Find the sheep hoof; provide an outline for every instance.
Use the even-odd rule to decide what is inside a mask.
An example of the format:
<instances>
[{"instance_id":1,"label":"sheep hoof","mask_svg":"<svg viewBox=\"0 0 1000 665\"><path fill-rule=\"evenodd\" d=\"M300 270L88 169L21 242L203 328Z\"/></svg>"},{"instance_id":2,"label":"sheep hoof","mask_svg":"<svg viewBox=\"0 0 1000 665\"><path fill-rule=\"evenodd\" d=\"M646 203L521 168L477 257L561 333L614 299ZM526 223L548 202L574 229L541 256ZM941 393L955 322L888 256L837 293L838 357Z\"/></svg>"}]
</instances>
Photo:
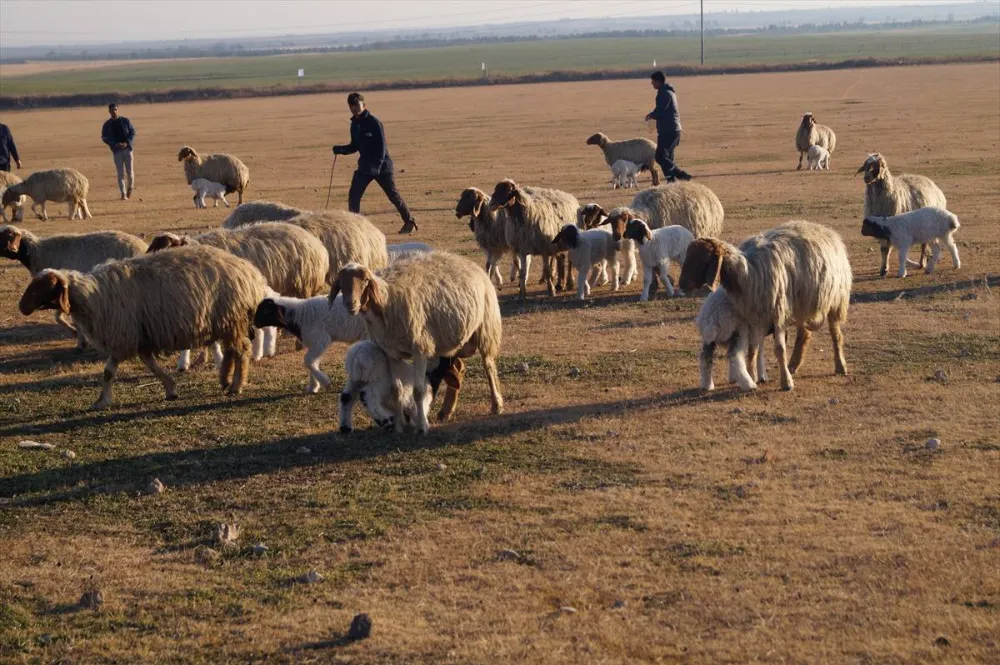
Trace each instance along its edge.
<instances>
[{"instance_id":1,"label":"sheep hoof","mask_svg":"<svg viewBox=\"0 0 1000 665\"><path fill-rule=\"evenodd\" d=\"M353 433L353 429L349 427L341 425L339 429L340 433L345 435Z\"/></svg>"},{"instance_id":2,"label":"sheep hoof","mask_svg":"<svg viewBox=\"0 0 1000 665\"><path fill-rule=\"evenodd\" d=\"M105 410L110 407L110 402L107 402L99 400L90 406L89 409L91 411L96 411Z\"/></svg>"},{"instance_id":3,"label":"sheep hoof","mask_svg":"<svg viewBox=\"0 0 1000 665\"><path fill-rule=\"evenodd\" d=\"M169 394L164 398L168 401L176 401L179 397L175 394Z\"/></svg>"}]
</instances>

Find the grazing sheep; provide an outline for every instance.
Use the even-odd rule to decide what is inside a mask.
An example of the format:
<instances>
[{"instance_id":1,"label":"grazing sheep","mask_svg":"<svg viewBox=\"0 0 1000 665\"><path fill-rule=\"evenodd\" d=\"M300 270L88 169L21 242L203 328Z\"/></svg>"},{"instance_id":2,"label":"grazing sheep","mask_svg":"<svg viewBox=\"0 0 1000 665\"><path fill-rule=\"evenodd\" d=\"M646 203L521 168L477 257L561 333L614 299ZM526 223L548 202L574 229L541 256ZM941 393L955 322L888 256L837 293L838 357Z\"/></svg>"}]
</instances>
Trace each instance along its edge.
<instances>
[{"instance_id":1,"label":"grazing sheep","mask_svg":"<svg viewBox=\"0 0 1000 665\"><path fill-rule=\"evenodd\" d=\"M737 314L750 325L749 349L752 355L768 329L773 327L782 388L790 391L793 387L792 375L800 365L812 331L827 321L833 342L835 370L837 374L846 374L841 326L846 319L852 282L852 273L845 246L837 233L824 226L803 221L791 221L744 241L738 248L713 238L696 239L689 245L678 285L687 292L706 284L713 286L720 281L732 300ZM790 362L786 357L785 326L795 324L799 330ZM752 357L746 365L753 366Z\"/></svg>"},{"instance_id":2,"label":"grazing sheep","mask_svg":"<svg viewBox=\"0 0 1000 665\"><path fill-rule=\"evenodd\" d=\"M504 211L491 211L489 207L490 200L486 193L473 186L463 191L456 206L456 218L469 217L469 228L474 233L477 243L486 254L486 270L498 287L503 286L503 280L499 270L499 262L505 254L513 252L507 241L506 221L507 217ZM510 270L509 281L513 281L517 276L518 266L515 254Z\"/></svg>"},{"instance_id":3,"label":"grazing sheep","mask_svg":"<svg viewBox=\"0 0 1000 665\"><path fill-rule=\"evenodd\" d=\"M611 278L614 292L619 289L619 264L617 252L617 244L610 232L600 228L588 230L580 230L575 224L566 224L555 237L552 242L557 251L567 251L572 265L577 268L578 300L585 300L591 291L590 282L596 282L602 264L611 263Z\"/></svg>"},{"instance_id":4,"label":"grazing sheep","mask_svg":"<svg viewBox=\"0 0 1000 665\"><path fill-rule=\"evenodd\" d=\"M222 228L233 229L253 223L273 221L286 221L308 212L276 202L260 201L252 201L238 205L222 223Z\"/></svg>"},{"instance_id":5,"label":"grazing sheep","mask_svg":"<svg viewBox=\"0 0 1000 665\"><path fill-rule=\"evenodd\" d=\"M799 152L799 159L797 170L802 170L802 159L812 145L817 145L824 148L830 153L834 152L836 145L836 135L831 128L817 123L812 113L806 112L797 131L795 141L796 147Z\"/></svg>"},{"instance_id":6,"label":"grazing sheep","mask_svg":"<svg viewBox=\"0 0 1000 665\"><path fill-rule=\"evenodd\" d=\"M309 379L306 392L311 394L329 386L330 378L320 370L319 363L326 350L333 341L351 343L365 338L365 327L362 318L351 315L344 306L342 297L336 298L331 306L326 296L317 296L306 299L279 296L266 298L260 302L255 311L254 324L257 328L281 328L287 330L300 341L306 350L304 363L309 372Z\"/></svg>"},{"instance_id":7,"label":"grazing sheep","mask_svg":"<svg viewBox=\"0 0 1000 665\"><path fill-rule=\"evenodd\" d=\"M623 160L618 160L611 166L612 174L612 181L613 189L624 188L633 188L637 187L636 177L639 172L640 166L631 161Z\"/></svg>"},{"instance_id":8,"label":"grazing sheep","mask_svg":"<svg viewBox=\"0 0 1000 665\"><path fill-rule=\"evenodd\" d=\"M694 239L693 234L686 228L676 225L651 230L646 223L638 219L629 220L622 238L634 241L638 246L638 252L644 266L643 290L639 301L648 301L650 286L652 282L654 269L658 269L670 297L674 296L674 289L667 277L671 259L683 263L689 245Z\"/></svg>"},{"instance_id":9,"label":"grazing sheep","mask_svg":"<svg viewBox=\"0 0 1000 665\"><path fill-rule=\"evenodd\" d=\"M747 356L750 334L749 325L739 317L731 299L725 289L716 289L707 296L703 302L695 321L702 339L702 347L699 356L700 386L703 390L710 391L714 389L712 369L716 344L724 344L728 345L729 381L737 383L742 391L746 392L756 388L756 383L747 370ZM762 382L767 380L766 365L764 360L763 337L756 351L758 379Z\"/></svg>"},{"instance_id":10,"label":"grazing sheep","mask_svg":"<svg viewBox=\"0 0 1000 665\"><path fill-rule=\"evenodd\" d=\"M5 203L0 209L0 218L4 223L11 222L19 223L23 221L23 207L28 197L24 195L15 198L8 204ZM0 201L4 192L8 187L22 182L21 178L14 174L6 171L0 171ZM11 210L11 218L7 219L6 210L9 206Z\"/></svg>"},{"instance_id":11,"label":"grazing sheep","mask_svg":"<svg viewBox=\"0 0 1000 665\"><path fill-rule=\"evenodd\" d=\"M168 400L176 398L175 381L156 363L155 355L201 346L220 340L226 350L220 373L220 384L231 396L241 392L247 375L252 321L256 304L265 297L266 285L260 272L247 261L212 247L185 247L174 250L101 264L88 273L59 270L45 270L35 276L20 300L19 309L25 316L41 308L55 308L67 315L71 315L83 334L108 358L104 369L101 395L93 408L106 408L112 401L112 384L120 363L137 355L162 383Z\"/></svg>"},{"instance_id":12,"label":"grazing sheep","mask_svg":"<svg viewBox=\"0 0 1000 665\"><path fill-rule=\"evenodd\" d=\"M807 164L809 170L829 170L830 154L826 148L818 145L811 145L807 152Z\"/></svg>"},{"instance_id":13,"label":"grazing sheep","mask_svg":"<svg viewBox=\"0 0 1000 665\"><path fill-rule=\"evenodd\" d=\"M559 267L558 281L554 286L552 276L553 240L564 224L572 223L576 220L579 204L575 197L562 191L544 188L521 186L508 178L497 184L489 203L489 209L495 212L502 209L507 217L505 225L507 243L514 251L518 260L520 299L524 300L526 296L526 281L532 255L541 255L543 262L543 276L549 296L554 296L556 290L562 290L564 274L567 288L573 288L572 274L565 265L564 255L558 255Z\"/></svg>"},{"instance_id":14,"label":"grazing sheep","mask_svg":"<svg viewBox=\"0 0 1000 665\"><path fill-rule=\"evenodd\" d=\"M92 218L86 199L89 189L89 181L80 172L70 168L61 168L35 172L21 182L12 184L5 189L2 196L2 207L11 206L25 195L32 198L33 202L31 209L40 220L48 221L46 208L47 201L68 203L68 212L70 221L79 215L79 219ZM36 209L40 203L41 213Z\"/></svg>"},{"instance_id":15,"label":"grazing sheep","mask_svg":"<svg viewBox=\"0 0 1000 665\"><path fill-rule=\"evenodd\" d=\"M864 217L874 216L889 217L925 207L947 208L946 196L933 181L921 175L905 174L894 176L890 173L885 158L877 152L869 155L856 174L863 174L866 187L864 199ZM889 242L882 240L881 245L881 254L880 275L885 276L888 271L888 262L891 246ZM922 244L919 262L912 264L923 269L927 247Z\"/></svg>"},{"instance_id":16,"label":"grazing sheep","mask_svg":"<svg viewBox=\"0 0 1000 665\"><path fill-rule=\"evenodd\" d=\"M659 179L655 165L656 144L648 138L636 138L619 141L611 141L605 134L598 132L587 139L587 145L597 145L601 148L608 166L612 167L617 160L626 160L637 164L644 170L649 170L651 174L653 187L659 184Z\"/></svg>"},{"instance_id":17,"label":"grazing sheep","mask_svg":"<svg viewBox=\"0 0 1000 665\"><path fill-rule=\"evenodd\" d=\"M905 278L907 265L906 257L910 246L916 243L933 244L933 252L925 270L927 274L932 273L940 257L942 243L949 249L955 270L960 269L961 265L958 250L953 238L953 233L960 228L958 217L946 209L935 207L926 207L891 217L869 216L863 220L862 235L877 238L882 242L887 242L899 252L899 263L898 278Z\"/></svg>"},{"instance_id":18,"label":"grazing sheep","mask_svg":"<svg viewBox=\"0 0 1000 665\"><path fill-rule=\"evenodd\" d=\"M207 207L205 200L206 197L216 200L213 207L217 207L220 199L227 208L231 206L225 198L225 185L209 181L203 178L197 178L191 183L191 187L195 194L193 198L196 208L203 209Z\"/></svg>"},{"instance_id":19,"label":"grazing sheep","mask_svg":"<svg viewBox=\"0 0 1000 665\"><path fill-rule=\"evenodd\" d=\"M389 263L416 254L432 252L432 247L426 243L418 242L409 242L405 243L400 243L386 246Z\"/></svg>"},{"instance_id":20,"label":"grazing sheep","mask_svg":"<svg viewBox=\"0 0 1000 665\"><path fill-rule=\"evenodd\" d=\"M202 157L192 148L188 146L183 146L178 153L178 161L183 162L184 171L189 186L196 179L201 178L224 185L226 194L238 192L238 204L243 204L243 195L250 182L250 171L240 159L234 156L226 154L212 154Z\"/></svg>"},{"instance_id":21,"label":"grazing sheep","mask_svg":"<svg viewBox=\"0 0 1000 665\"><path fill-rule=\"evenodd\" d=\"M341 270L329 296L331 303L342 290L344 304L350 312L363 317L369 338L385 351L393 368L395 398L399 404L402 389L401 380L407 373L413 377L414 399L417 406L416 428L421 432L428 431L426 395L428 360L437 357L466 357L477 349L482 357L490 389L493 414L501 414L503 406L496 366L502 334L501 316L496 292L487 274L469 260L445 252L436 251L395 262L377 276L369 268L352 263ZM395 428L400 432L403 425L402 406L397 406ZM412 358L412 370L403 367L405 358Z\"/></svg>"}]
</instances>

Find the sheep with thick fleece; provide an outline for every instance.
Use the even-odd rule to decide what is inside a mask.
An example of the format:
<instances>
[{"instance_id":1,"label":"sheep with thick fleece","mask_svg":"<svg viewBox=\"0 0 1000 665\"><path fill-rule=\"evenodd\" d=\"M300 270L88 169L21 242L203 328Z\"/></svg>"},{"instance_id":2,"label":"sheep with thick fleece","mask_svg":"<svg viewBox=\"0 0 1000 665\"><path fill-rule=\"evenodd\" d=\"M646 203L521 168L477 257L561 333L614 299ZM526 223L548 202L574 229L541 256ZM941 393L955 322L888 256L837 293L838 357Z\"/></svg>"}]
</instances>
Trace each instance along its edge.
<instances>
[{"instance_id":1,"label":"sheep with thick fleece","mask_svg":"<svg viewBox=\"0 0 1000 665\"><path fill-rule=\"evenodd\" d=\"M195 193L193 198L196 208L201 209L208 208L204 199L209 198L214 199L214 207L217 207L220 199L224 204L226 208L231 206L225 198L226 191L226 186L220 183L212 182L203 178L198 178L191 182L191 188Z\"/></svg>"},{"instance_id":2,"label":"sheep with thick fleece","mask_svg":"<svg viewBox=\"0 0 1000 665\"><path fill-rule=\"evenodd\" d=\"M712 369L716 344L726 344L728 348L729 372L729 381L737 383L742 391L746 392L756 388L756 383L747 370L747 361L750 332L749 326L737 313L731 299L725 289L713 290L705 299L696 317L695 322L702 339L702 346L699 356L700 386L708 392L714 389ZM767 380L762 338L756 352L758 380L762 382Z\"/></svg>"},{"instance_id":3,"label":"sheep with thick fleece","mask_svg":"<svg viewBox=\"0 0 1000 665\"><path fill-rule=\"evenodd\" d=\"M490 389L493 414L499 414L504 407L496 369L502 334L502 321L496 292L487 274L469 260L439 250L394 262L377 275L365 266L350 264L341 270L329 296L331 303L343 291L343 301L348 310L364 319L368 337L385 351L392 365L397 400L402 390L400 379L408 373L413 379L418 431L425 432L429 429L425 399L427 384L426 370L430 358L461 356L476 349L482 357ZM395 426L400 432L403 425L403 413L398 406ZM412 358L412 369L404 367L404 358Z\"/></svg>"},{"instance_id":4,"label":"sheep with thick fleece","mask_svg":"<svg viewBox=\"0 0 1000 665\"><path fill-rule=\"evenodd\" d=\"M190 186L195 179L201 178L224 185L226 194L238 192L238 204L243 204L243 195L250 182L250 172L247 166L237 157L226 154L210 154L203 157L192 148L188 146L183 146L178 153L178 161L182 162L187 182Z\"/></svg>"},{"instance_id":5,"label":"sheep with thick fleece","mask_svg":"<svg viewBox=\"0 0 1000 665\"><path fill-rule=\"evenodd\" d=\"M389 263L385 235L364 216L346 211L320 211L301 214L284 222L299 227L315 235L323 244L327 251L329 259L329 275L327 280L331 285L342 267L353 262L362 264L374 270L380 270Z\"/></svg>"},{"instance_id":6,"label":"sheep with thick fleece","mask_svg":"<svg viewBox=\"0 0 1000 665\"><path fill-rule=\"evenodd\" d=\"M944 194L936 184L928 178L920 175L910 174L892 175L883 156L877 152L869 155L856 174L863 174L866 187L864 197L864 217L874 216L889 217L926 207L935 207L947 209L947 202ZM881 254L880 275L885 276L888 271L888 260L892 245L887 241L881 240ZM923 269L927 247L921 244L920 261L913 264Z\"/></svg>"},{"instance_id":7,"label":"sheep with thick fleece","mask_svg":"<svg viewBox=\"0 0 1000 665\"><path fill-rule=\"evenodd\" d=\"M829 170L830 152L824 147L817 145L811 145L807 152L807 164L809 170Z\"/></svg>"},{"instance_id":8,"label":"sheep with thick fleece","mask_svg":"<svg viewBox=\"0 0 1000 665\"><path fill-rule=\"evenodd\" d=\"M168 400L176 398L175 381L156 363L155 356L220 341L226 350L219 377L221 386L231 395L240 394L247 376L253 316L257 304L265 297L266 284L260 272L249 262L212 247L195 246L104 263L87 273L59 270L45 270L35 276L20 300L19 309L25 316L43 308L54 308L72 317L79 329L96 348L108 356L103 375L101 395L93 408L106 408L112 401L112 385L120 363L137 355L162 383Z\"/></svg>"},{"instance_id":9,"label":"sheep with thick fleece","mask_svg":"<svg viewBox=\"0 0 1000 665\"><path fill-rule=\"evenodd\" d=\"M456 218L469 217L469 228L474 233L477 243L486 255L486 271L499 287L504 284L499 268L499 263L503 256L513 252L507 240L507 214L502 210L492 211L489 206L490 198L486 193L474 186L464 190L460 196L455 209ZM512 259L509 281L516 279L518 267L516 254Z\"/></svg>"},{"instance_id":10,"label":"sheep with thick fleece","mask_svg":"<svg viewBox=\"0 0 1000 665\"><path fill-rule=\"evenodd\" d=\"M309 212L277 202L261 201L251 201L246 203L239 204L222 223L222 228L233 229L253 223L277 221L285 221Z\"/></svg>"},{"instance_id":11,"label":"sheep with thick fleece","mask_svg":"<svg viewBox=\"0 0 1000 665\"><path fill-rule=\"evenodd\" d=\"M573 288L572 273L565 264L565 255L554 253L552 241L566 223L575 223L579 205L575 197L559 190L518 185L514 180L506 179L497 184L489 201L489 209L494 212L503 210L507 217L505 225L507 243L514 251L518 261L520 298L524 300L526 296L526 281L532 255L541 255L543 262L543 279L547 286L547 294L554 297L556 290L562 290L564 274L567 288ZM559 272L557 283L553 284L552 271L552 257L558 258Z\"/></svg>"},{"instance_id":12,"label":"sheep with thick fleece","mask_svg":"<svg viewBox=\"0 0 1000 665\"><path fill-rule=\"evenodd\" d=\"M23 221L23 207L27 199L26 195L21 195L0 207L0 218L4 223L11 222L19 223ZM23 182L20 177L8 171L0 171L0 200L2 200L2 196L8 187ZM6 211L9 206L11 213L11 219L7 218Z\"/></svg>"},{"instance_id":13,"label":"sheep with thick fleece","mask_svg":"<svg viewBox=\"0 0 1000 665\"><path fill-rule=\"evenodd\" d=\"M787 391L793 388L792 375L800 365L812 331L827 320L833 344L835 370L837 374L846 374L841 327L847 316L852 282L851 268L844 242L835 231L821 225L803 221L791 221L746 240L738 248L713 238L696 239L689 246L679 281L680 288L687 292L706 284L713 286L720 282L733 301L736 312L752 328L749 345L751 355L768 330L773 327L778 364L781 371L781 387ZM792 324L799 329L790 362L786 357L785 327Z\"/></svg>"},{"instance_id":14,"label":"sheep with thick fleece","mask_svg":"<svg viewBox=\"0 0 1000 665\"><path fill-rule=\"evenodd\" d=\"M836 145L836 134L831 128L817 123L812 113L808 112L803 115L802 120L797 130L795 139L796 147L799 152L798 170L802 170L802 161L811 146L817 145L822 147L830 153L834 152Z\"/></svg>"},{"instance_id":15,"label":"sheep with thick fleece","mask_svg":"<svg viewBox=\"0 0 1000 665\"><path fill-rule=\"evenodd\" d=\"M430 245L420 242L408 242L404 243L399 243L386 246L389 264L400 259L417 254L428 253L433 249Z\"/></svg>"},{"instance_id":16,"label":"sheep with thick fleece","mask_svg":"<svg viewBox=\"0 0 1000 665\"><path fill-rule=\"evenodd\" d=\"M612 209L603 222L623 232L626 224L633 219L641 219L652 229L673 225L680 225L692 232L695 237L718 237L722 233L724 217L722 204L714 192L705 186L694 182L676 182L638 192L629 205ZM616 232L616 238L621 238L620 232Z\"/></svg>"},{"instance_id":17,"label":"sheep with thick fleece","mask_svg":"<svg viewBox=\"0 0 1000 665\"><path fill-rule=\"evenodd\" d=\"M898 278L905 278L907 263L906 258L909 248L914 244L933 244L933 252L925 270L927 274L932 273L940 257L942 244L948 248L955 269L960 269L961 265L958 250L953 238L953 233L960 228L958 217L953 213L945 209L936 207L926 207L891 217L866 216L862 225L862 235L876 238L883 242L887 242L899 252L899 263Z\"/></svg>"},{"instance_id":18,"label":"sheep with thick fleece","mask_svg":"<svg viewBox=\"0 0 1000 665\"><path fill-rule=\"evenodd\" d=\"M319 368L319 363L328 346L334 342L352 343L365 338L365 325L361 318L350 314L344 306L342 297L336 298L331 306L326 296L317 296L306 299L279 296L266 298L260 302L255 311L254 324L257 328L281 328L287 330L298 339L306 350L304 365L310 373L306 393L314 393L329 386L331 379Z\"/></svg>"},{"instance_id":19,"label":"sheep with thick fleece","mask_svg":"<svg viewBox=\"0 0 1000 665\"><path fill-rule=\"evenodd\" d=\"M627 160L617 160L611 167L613 189L624 188L637 188L637 183L636 178L641 166Z\"/></svg>"},{"instance_id":20,"label":"sheep with thick fleece","mask_svg":"<svg viewBox=\"0 0 1000 665\"><path fill-rule=\"evenodd\" d=\"M553 240L554 247L559 251L567 251L572 265L577 269L578 299L584 301L591 291L590 281L596 282L602 264L610 264L612 287L615 292L620 288L619 275L620 265L618 259L617 244L610 232L602 228L581 231L575 224L565 224Z\"/></svg>"},{"instance_id":21,"label":"sheep with thick fleece","mask_svg":"<svg viewBox=\"0 0 1000 665\"><path fill-rule=\"evenodd\" d=\"M31 209L43 222L48 220L46 205L47 201L68 203L68 212L70 221L78 216L82 219L92 217L86 199L89 189L89 182L83 174L73 168L61 168L35 172L22 181L8 186L4 191L1 199L2 207L9 207L24 196L32 197L33 202ZM36 209L40 203L41 213Z\"/></svg>"},{"instance_id":22,"label":"sheep with thick fleece","mask_svg":"<svg viewBox=\"0 0 1000 665\"><path fill-rule=\"evenodd\" d=\"M651 172L653 186L659 185L659 180L656 168L655 156L656 152L656 143L646 138L636 138L619 141L611 141L605 134L598 132L589 137L586 141L587 145L596 145L600 147L605 157L606 162L609 167L613 167L614 163L619 160L624 160L632 162Z\"/></svg>"},{"instance_id":23,"label":"sheep with thick fleece","mask_svg":"<svg viewBox=\"0 0 1000 665\"><path fill-rule=\"evenodd\" d=\"M683 263L689 245L694 239L693 233L678 224L653 230L642 220L635 219L629 221L623 234L623 238L634 241L638 246L638 252L644 267L643 288L639 301L648 301L654 270L658 268L669 297L674 296L674 289L667 277L671 259Z\"/></svg>"}]
</instances>

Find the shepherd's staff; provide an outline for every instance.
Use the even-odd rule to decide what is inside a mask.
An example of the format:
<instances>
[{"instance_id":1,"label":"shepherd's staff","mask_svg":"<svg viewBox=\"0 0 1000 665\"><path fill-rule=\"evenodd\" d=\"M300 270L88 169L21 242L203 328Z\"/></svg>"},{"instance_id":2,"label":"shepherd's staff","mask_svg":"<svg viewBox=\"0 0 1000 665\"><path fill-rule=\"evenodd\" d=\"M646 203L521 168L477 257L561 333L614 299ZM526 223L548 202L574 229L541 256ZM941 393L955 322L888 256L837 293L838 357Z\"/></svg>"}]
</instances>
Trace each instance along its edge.
<instances>
[{"instance_id":1,"label":"shepherd's staff","mask_svg":"<svg viewBox=\"0 0 1000 665\"><path fill-rule=\"evenodd\" d=\"M331 167L331 173L330 180L328 188L328 195L324 209L328 209L332 192L332 187L335 167L338 155L334 153L333 163Z\"/></svg>"}]
</instances>

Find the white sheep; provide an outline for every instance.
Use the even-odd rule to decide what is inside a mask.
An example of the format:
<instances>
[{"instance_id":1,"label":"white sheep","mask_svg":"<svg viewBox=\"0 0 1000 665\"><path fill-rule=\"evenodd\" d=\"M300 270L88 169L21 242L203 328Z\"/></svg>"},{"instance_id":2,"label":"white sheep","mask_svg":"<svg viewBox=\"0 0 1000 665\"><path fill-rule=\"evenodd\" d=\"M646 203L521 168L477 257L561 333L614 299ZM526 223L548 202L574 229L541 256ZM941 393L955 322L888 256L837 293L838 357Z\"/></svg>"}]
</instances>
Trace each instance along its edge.
<instances>
[{"instance_id":1,"label":"white sheep","mask_svg":"<svg viewBox=\"0 0 1000 665\"><path fill-rule=\"evenodd\" d=\"M637 164L641 169L650 171L653 186L659 185L659 180L655 163L656 144L648 138L636 138L619 141L611 141L605 134L598 132L589 137L586 141L587 145L596 145L600 147L605 157L606 162L609 167L613 167L614 163L619 160L626 160Z\"/></svg>"},{"instance_id":2,"label":"white sheep","mask_svg":"<svg viewBox=\"0 0 1000 665\"><path fill-rule=\"evenodd\" d=\"M182 162L187 182L190 186L195 179L201 178L224 185L226 194L238 192L238 203L243 204L243 195L250 182L250 171L238 157L226 154L212 154L202 157L192 148L188 146L183 146L178 153L178 161Z\"/></svg>"},{"instance_id":3,"label":"white sheep","mask_svg":"<svg viewBox=\"0 0 1000 665\"><path fill-rule=\"evenodd\" d=\"M210 181L203 178L197 178L191 182L191 188L195 193L193 199L196 208L203 209L207 207L205 199L210 198L216 200L213 207L217 207L220 199L224 204L226 208L231 207L225 197L226 191L226 186L222 184Z\"/></svg>"},{"instance_id":4,"label":"white sheep","mask_svg":"<svg viewBox=\"0 0 1000 665\"><path fill-rule=\"evenodd\" d=\"M811 145L807 152L807 164L809 170L829 170L830 154L827 149L819 145Z\"/></svg>"},{"instance_id":5,"label":"white sheep","mask_svg":"<svg viewBox=\"0 0 1000 665\"><path fill-rule=\"evenodd\" d=\"M823 147L830 153L834 152L836 145L836 134L831 128L817 123L812 113L808 112L803 115L802 120L797 130L795 139L796 147L799 152L799 160L797 169L801 171L803 158L811 146L816 145Z\"/></svg>"},{"instance_id":6,"label":"white sheep","mask_svg":"<svg viewBox=\"0 0 1000 665\"><path fill-rule=\"evenodd\" d=\"M13 200L8 204L4 204L0 209L0 218L4 223L11 222L19 223L23 221L23 207L27 199L26 195L21 195ZM0 171L0 200L2 200L3 192L12 185L18 184L23 181L19 176L7 171ZM11 218L8 219L6 213L8 206L11 211Z\"/></svg>"},{"instance_id":7,"label":"white sheep","mask_svg":"<svg viewBox=\"0 0 1000 665\"><path fill-rule=\"evenodd\" d=\"M627 160L617 160L611 167L613 189L624 188L633 188L637 187L636 177L640 169L639 165Z\"/></svg>"},{"instance_id":8,"label":"white sheep","mask_svg":"<svg viewBox=\"0 0 1000 665\"><path fill-rule=\"evenodd\" d=\"M833 343L835 372L846 375L841 324L846 320L852 281L851 267L843 241L836 232L824 226L803 221L791 221L744 241L738 248L713 238L696 239L689 246L678 285L686 292L707 284L713 287L720 281L732 300L736 311L750 326L749 350L752 355L770 328L774 330L775 347L783 390L793 389L792 375L800 365L812 331L827 321ZM798 332L791 360L786 359L785 326L795 324ZM752 358L747 361L748 367L753 365Z\"/></svg>"},{"instance_id":9,"label":"white sheep","mask_svg":"<svg viewBox=\"0 0 1000 665\"><path fill-rule=\"evenodd\" d=\"M740 389L745 392L754 389L758 386L747 370L748 347L750 336L750 327L737 313L731 299L725 289L720 288L711 292L705 299L696 317L695 322L702 339L702 346L699 356L700 385L703 390L710 391L714 389L712 369L716 344L726 344L728 348L729 381L738 384ZM763 352L763 337L756 350L757 374L759 381L763 382L767 380L766 365Z\"/></svg>"},{"instance_id":10,"label":"white sheep","mask_svg":"<svg viewBox=\"0 0 1000 665\"><path fill-rule=\"evenodd\" d=\"M400 259L417 254L427 253L432 251L432 247L426 243L418 242L405 242L386 246L389 263L393 262Z\"/></svg>"},{"instance_id":11,"label":"white sheep","mask_svg":"<svg viewBox=\"0 0 1000 665\"><path fill-rule=\"evenodd\" d=\"M499 263L505 254L513 253L507 239L507 216L503 210L491 211L489 205L490 199L486 193L474 187L463 190L455 209L456 218L469 217L469 228L474 233L477 243L486 255L486 271L500 288L503 284L503 279L500 273ZM512 260L509 278L511 282L517 277L518 269L516 254Z\"/></svg>"},{"instance_id":12,"label":"white sheep","mask_svg":"<svg viewBox=\"0 0 1000 665\"><path fill-rule=\"evenodd\" d=\"M34 277L22 296L18 307L24 316L42 308L56 308L64 314L73 316L76 324L89 341L108 358L104 368L101 395L93 408L106 408L112 401L112 385L120 363L137 355L162 383L168 400L176 398L175 381L155 362L156 355L209 344L216 341L222 342L226 350L219 377L221 386L232 396L241 393L248 373L250 339L254 309L266 294L266 285L260 272L247 261L212 247L185 247L167 251L101 264L88 273L46 269Z\"/></svg>"},{"instance_id":13,"label":"white sheep","mask_svg":"<svg viewBox=\"0 0 1000 665\"><path fill-rule=\"evenodd\" d=\"M689 245L694 239L693 234L687 229L678 225L673 225L652 230L641 220L635 219L629 221L622 237L633 241L638 244L638 252L644 266L643 290L639 301L648 301L654 270L658 269L670 297L674 296L674 289L667 277L671 259L683 263Z\"/></svg>"},{"instance_id":14,"label":"white sheep","mask_svg":"<svg viewBox=\"0 0 1000 665\"><path fill-rule=\"evenodd\" d=\"M611 265L611 278L613 292L620 288L619 277L620 266L618 259L617 244L610 232L602 228L581 231L575 224L565 224L553 240L553 244L558 251L567 251L572 264L577 269L578 299L583 301L590 294L591 282L596 282L601 266L606 263Z\"/></svg>"},{"instance_id":15,"label":"white sheep","mask_svg":"<svg viewBox=\"0 0 1000 665\"><path fill-rule=\"evenodd\" d=\"M330 379L318 366L324 353L332 342L352 343L365 338L365 325L362 319L349 313L344 306L342 297L337 297L331 306L326 296L318 296L306 299L279 296L266 298L257 306L253 324L258 328L281 328L287 330L299 340L306 350L304 364L310 373L306 392L312 394L330 385Z\"/></svg>"},{"instance_id":16,"label":"white sheep","mask_svg":"<svg viewBox=\"0 0 1000 665\"><path fill-rule=\"evenodd\" d=\"M250 201L237 206L222 223L222 228L233 229L253 223L276 221L286 221L309 212L276 202L260 201Z\"/></svg>"},{"instance_id":17,"label":"white sheep","mask_svg":"<svg viewBox=\"0 0 1000 665\"><path fill-rule=\"evenodd\" d=\"M631 240L621 240L619 245L618 258L620 266L620 274L625 274L620 280L622 285L629 286L638 274L638 253L636 243ZM579 207L577 215L577 227L583 229L601 228L608 215L598 203L589 203ZM599 285L606 285L609 281L606 269L606 264L604 264L599 275Z\"/></svg>"},{"instance_id":18,"label":"white sheep","mask_svg":"<svg viewBox=\"0 0 1000 665\"><path fill-rule=\"evenodd\" d=\"M78 171L70 168L61 168L35 172L21 182L10 185L4 191L1 199L3 207L11 206L23 196L31 197L33 201L31 208L38 218L44 221L48 220L46 205L48 201L68 203L68 212L70 221L78 216L82 219L92 217L86 199L89 189L89 180ZM36 209L40 204L41 212Z\"/></svg>"},{"instance_id":19,"label":"white sheep","mask_svg":"<svg viewBox=\"0 0 1000 665\"><path fill-rule=\"evenodd\" d=\"M397 400L402 390L400 379L408 374L413 377L414 401L417 406L416 427L420 433L429 429L425 399L428 384L426 375L429 360L435 357L463 357L477 350L482 358L490 389L493 414L499 414L504 407L496 369L502 334L502 322L496 292L487 274L469 260L445 252L435 251L428 254L416 255L390 265L378 276L366 267L354 263L341 270L329 296L331 303L341 291L344 304L351 313L358 314L364 319L368 337L385 351L392 365ZM400 432L404 426L401 407L397 410L395 426ZM404 358L412 358L412 368L405 367Z\"/></svg>"},{"instance_id":20,"label":"white sheep","mask_svg":"<svg viewBox=\"0 0 1000 665\"><path fill-rule=\"evenodd\" d=\"M898 278L905 278L907 263L906 258L909 248L914 244L933 244L932 255L924 271L928 274L932 273L940 257L942 244L949 250L955 269L960 269L961 265L958 250L953 238L953 233L960 228L958 217L953 213L945 209L936 207L926 207L891 217L869 216L864 218L862 226L862 235L876 238L883 242L887 242L899 252L899 263Z\"/></svg>"}]
</instances>

